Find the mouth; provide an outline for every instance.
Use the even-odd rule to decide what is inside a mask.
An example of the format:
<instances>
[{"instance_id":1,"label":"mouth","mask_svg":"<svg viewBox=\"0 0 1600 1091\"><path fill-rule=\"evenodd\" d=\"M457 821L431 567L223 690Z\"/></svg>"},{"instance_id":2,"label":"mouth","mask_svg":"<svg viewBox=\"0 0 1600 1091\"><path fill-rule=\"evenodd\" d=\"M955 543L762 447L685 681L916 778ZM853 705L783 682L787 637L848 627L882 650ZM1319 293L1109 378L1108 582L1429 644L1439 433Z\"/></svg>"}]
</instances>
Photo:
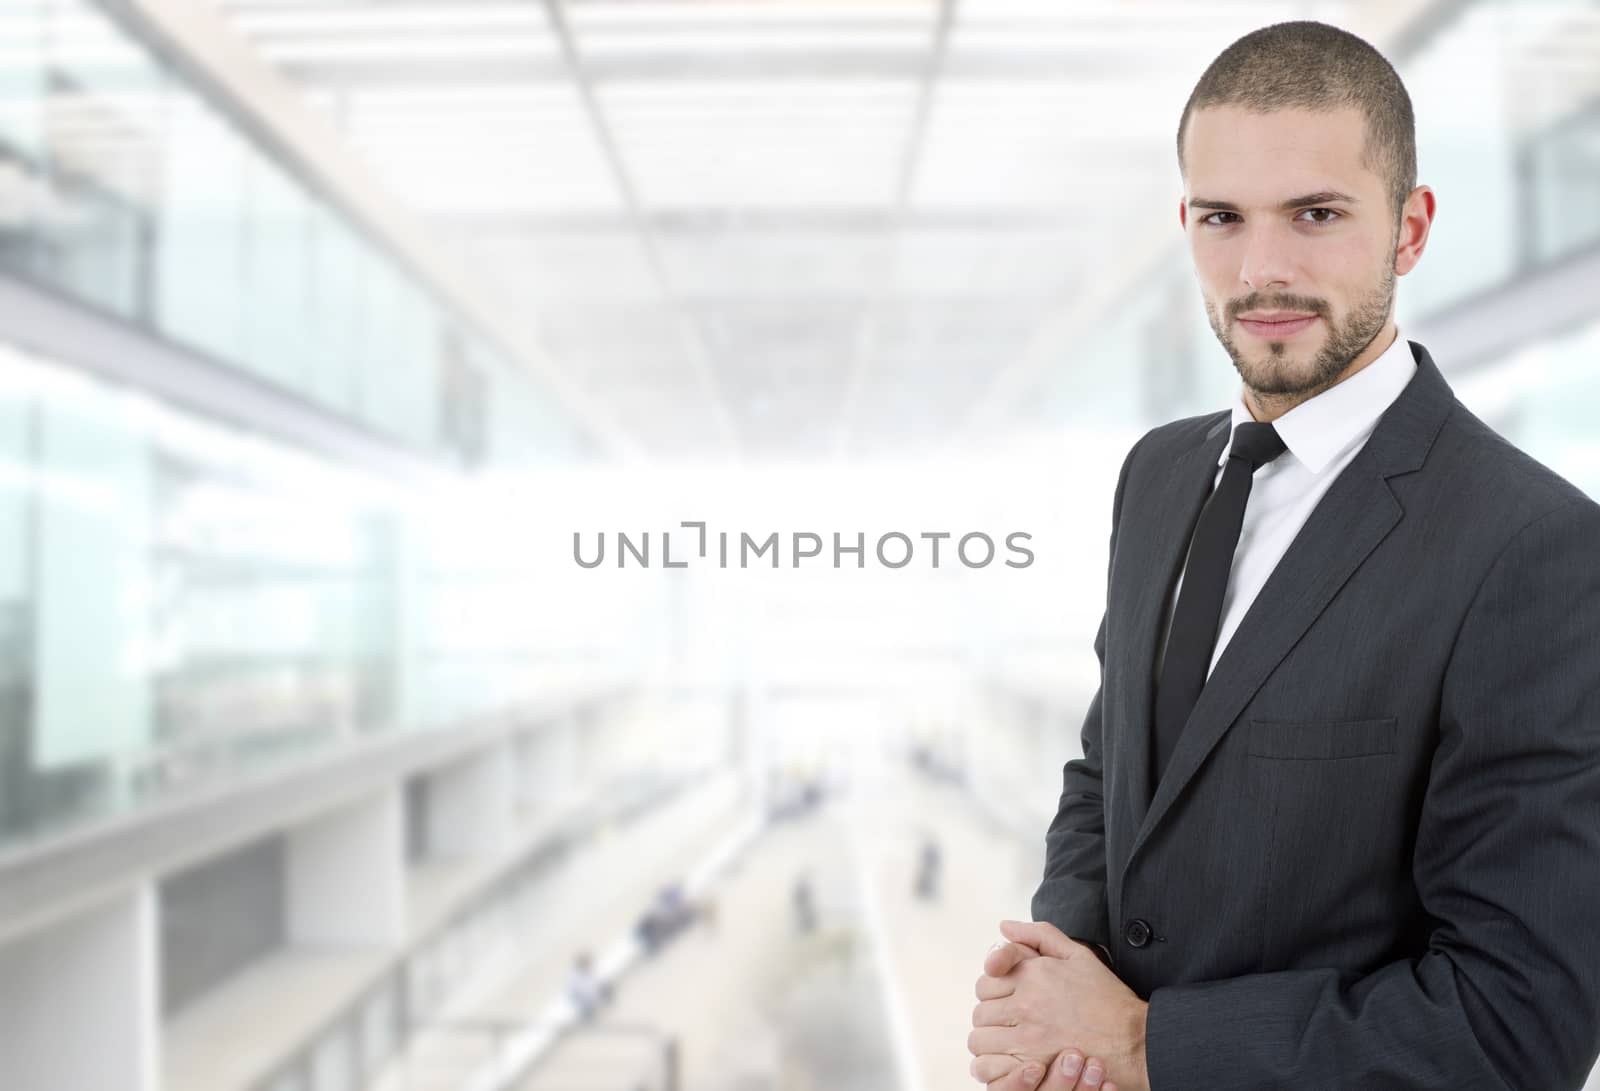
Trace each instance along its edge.
<instances>
[{"instance_id":1,"label":"mouth","mask_svg":"<svg viewBox=\"0 0 1600 1091\"><path fill-rule=\"evenodd\" d=\"M1297 315L1271 319L1237 318L1238 323L1249 333L1263 339L1278 340L1293 336L1308 328L1317 321L1318 315Z\"/></svg>"}]
</instances>

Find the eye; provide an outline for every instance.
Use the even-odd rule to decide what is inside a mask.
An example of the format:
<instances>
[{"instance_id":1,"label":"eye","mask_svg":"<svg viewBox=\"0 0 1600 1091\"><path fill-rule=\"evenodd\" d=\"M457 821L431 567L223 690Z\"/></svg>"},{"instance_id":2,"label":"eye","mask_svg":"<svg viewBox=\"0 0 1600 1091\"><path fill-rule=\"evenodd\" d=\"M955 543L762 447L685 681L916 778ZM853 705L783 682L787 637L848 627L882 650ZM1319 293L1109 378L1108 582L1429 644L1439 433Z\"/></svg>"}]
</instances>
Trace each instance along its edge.
<instances>
[{"instance_id":1,"label":"eye","mask_svg":"<svg viewBox=\"0 0 1600 1091\"><path fill-rule=\"evenodd\" d=\"M1333 223L1337 219L1342 217L1342 213L1332 209L1319 207L1303 210L1302 215L1311 214L1324 214L1327 218L1312 219L1310 222L1321 225Z\"/></svg>"},{"instance_id":2,"label":"eye","mask_svg":"<svg viewBox=\"0 0 1600 1091\"><path fill-rule=\"evenodd\" d=\"M1220 216L1232 216L1237 217L1237 213L1226 211L1217 211L1201 217L1200 222L1211 226L1226 226L1214 220L1213 217Z\"/></svg>"}]
</instances>

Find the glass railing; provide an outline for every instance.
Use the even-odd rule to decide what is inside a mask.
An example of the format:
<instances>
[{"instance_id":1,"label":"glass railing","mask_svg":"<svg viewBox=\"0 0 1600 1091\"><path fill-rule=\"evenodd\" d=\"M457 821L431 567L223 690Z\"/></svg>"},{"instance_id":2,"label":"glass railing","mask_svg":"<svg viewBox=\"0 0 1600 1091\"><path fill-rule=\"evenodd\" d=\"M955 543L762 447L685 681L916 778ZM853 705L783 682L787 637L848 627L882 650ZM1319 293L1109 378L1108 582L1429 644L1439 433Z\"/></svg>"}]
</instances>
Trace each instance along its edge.
<instances>
[{"instance_id":1,"label":"glass railing","mask_svg":"<svg viewBox=\"0 0 1600 1091\"><path fill-rule=\"evenodd\" d=\"M496 349L482 332L457 319L404 264L363 229L361 222L265 147L225 109L93 0L0 0L0 270L120 317L256 379L274 385L411 448L471 463L492 455L491 439L536 435L547 453L565 459L583 450L582 434L552 408L549 392ZM502 423L486 420L489 411L509 415Z\"/></svg>"}]
</instances>

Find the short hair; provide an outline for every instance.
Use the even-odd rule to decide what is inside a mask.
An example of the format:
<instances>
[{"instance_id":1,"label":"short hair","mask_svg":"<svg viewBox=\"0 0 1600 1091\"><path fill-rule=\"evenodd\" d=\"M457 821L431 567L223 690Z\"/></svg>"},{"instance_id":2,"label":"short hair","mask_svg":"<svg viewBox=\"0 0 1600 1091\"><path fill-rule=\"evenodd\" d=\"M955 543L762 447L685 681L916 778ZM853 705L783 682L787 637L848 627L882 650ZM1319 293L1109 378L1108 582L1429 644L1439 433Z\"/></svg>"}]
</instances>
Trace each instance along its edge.
<instances>
[{"instance_id":1,"label":"short hair","mask_svg":"<svg viewBox=\"0 0 1600 1091\"><path fill-rule=\"evenodd\" d=\"M1318 21L1288 21L1257 29L1237 39L1212 61L1199 79L1185 105L1177 131L1178 161L1183 170L1185 133L1192 112L1211 106L1239 106L1261 113L1286 108L1328 110L1354 106L1364 115L1366 130L1362 163L1386 178L1397 223L1406 198L1416 184L1415 121L1410 97L1394 68L1370 43L1347 31Z\"/></svg>"}]
</instances>

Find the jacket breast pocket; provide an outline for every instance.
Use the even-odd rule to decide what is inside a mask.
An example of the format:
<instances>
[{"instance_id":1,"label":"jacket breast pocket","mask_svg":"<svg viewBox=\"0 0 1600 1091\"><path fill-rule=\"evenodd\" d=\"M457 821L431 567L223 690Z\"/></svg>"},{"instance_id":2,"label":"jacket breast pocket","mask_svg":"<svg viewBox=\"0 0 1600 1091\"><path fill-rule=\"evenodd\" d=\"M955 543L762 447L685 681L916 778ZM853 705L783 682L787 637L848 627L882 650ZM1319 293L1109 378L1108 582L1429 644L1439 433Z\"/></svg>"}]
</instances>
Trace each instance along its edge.
<instances>
[{"instance_id":1,"label":"jacket breast pocket","mask_svg":"<svg viewBox=\"0 0 1600 1091\"><path fill-rule=\"evenodd\" d=\"M1396 720L1392 717L1351 720L1296 721L1251 719L1249 723L1248 753L1254 757L1291 760L1327 760L1394 753Z\"/></svg>"}]
</instances>

